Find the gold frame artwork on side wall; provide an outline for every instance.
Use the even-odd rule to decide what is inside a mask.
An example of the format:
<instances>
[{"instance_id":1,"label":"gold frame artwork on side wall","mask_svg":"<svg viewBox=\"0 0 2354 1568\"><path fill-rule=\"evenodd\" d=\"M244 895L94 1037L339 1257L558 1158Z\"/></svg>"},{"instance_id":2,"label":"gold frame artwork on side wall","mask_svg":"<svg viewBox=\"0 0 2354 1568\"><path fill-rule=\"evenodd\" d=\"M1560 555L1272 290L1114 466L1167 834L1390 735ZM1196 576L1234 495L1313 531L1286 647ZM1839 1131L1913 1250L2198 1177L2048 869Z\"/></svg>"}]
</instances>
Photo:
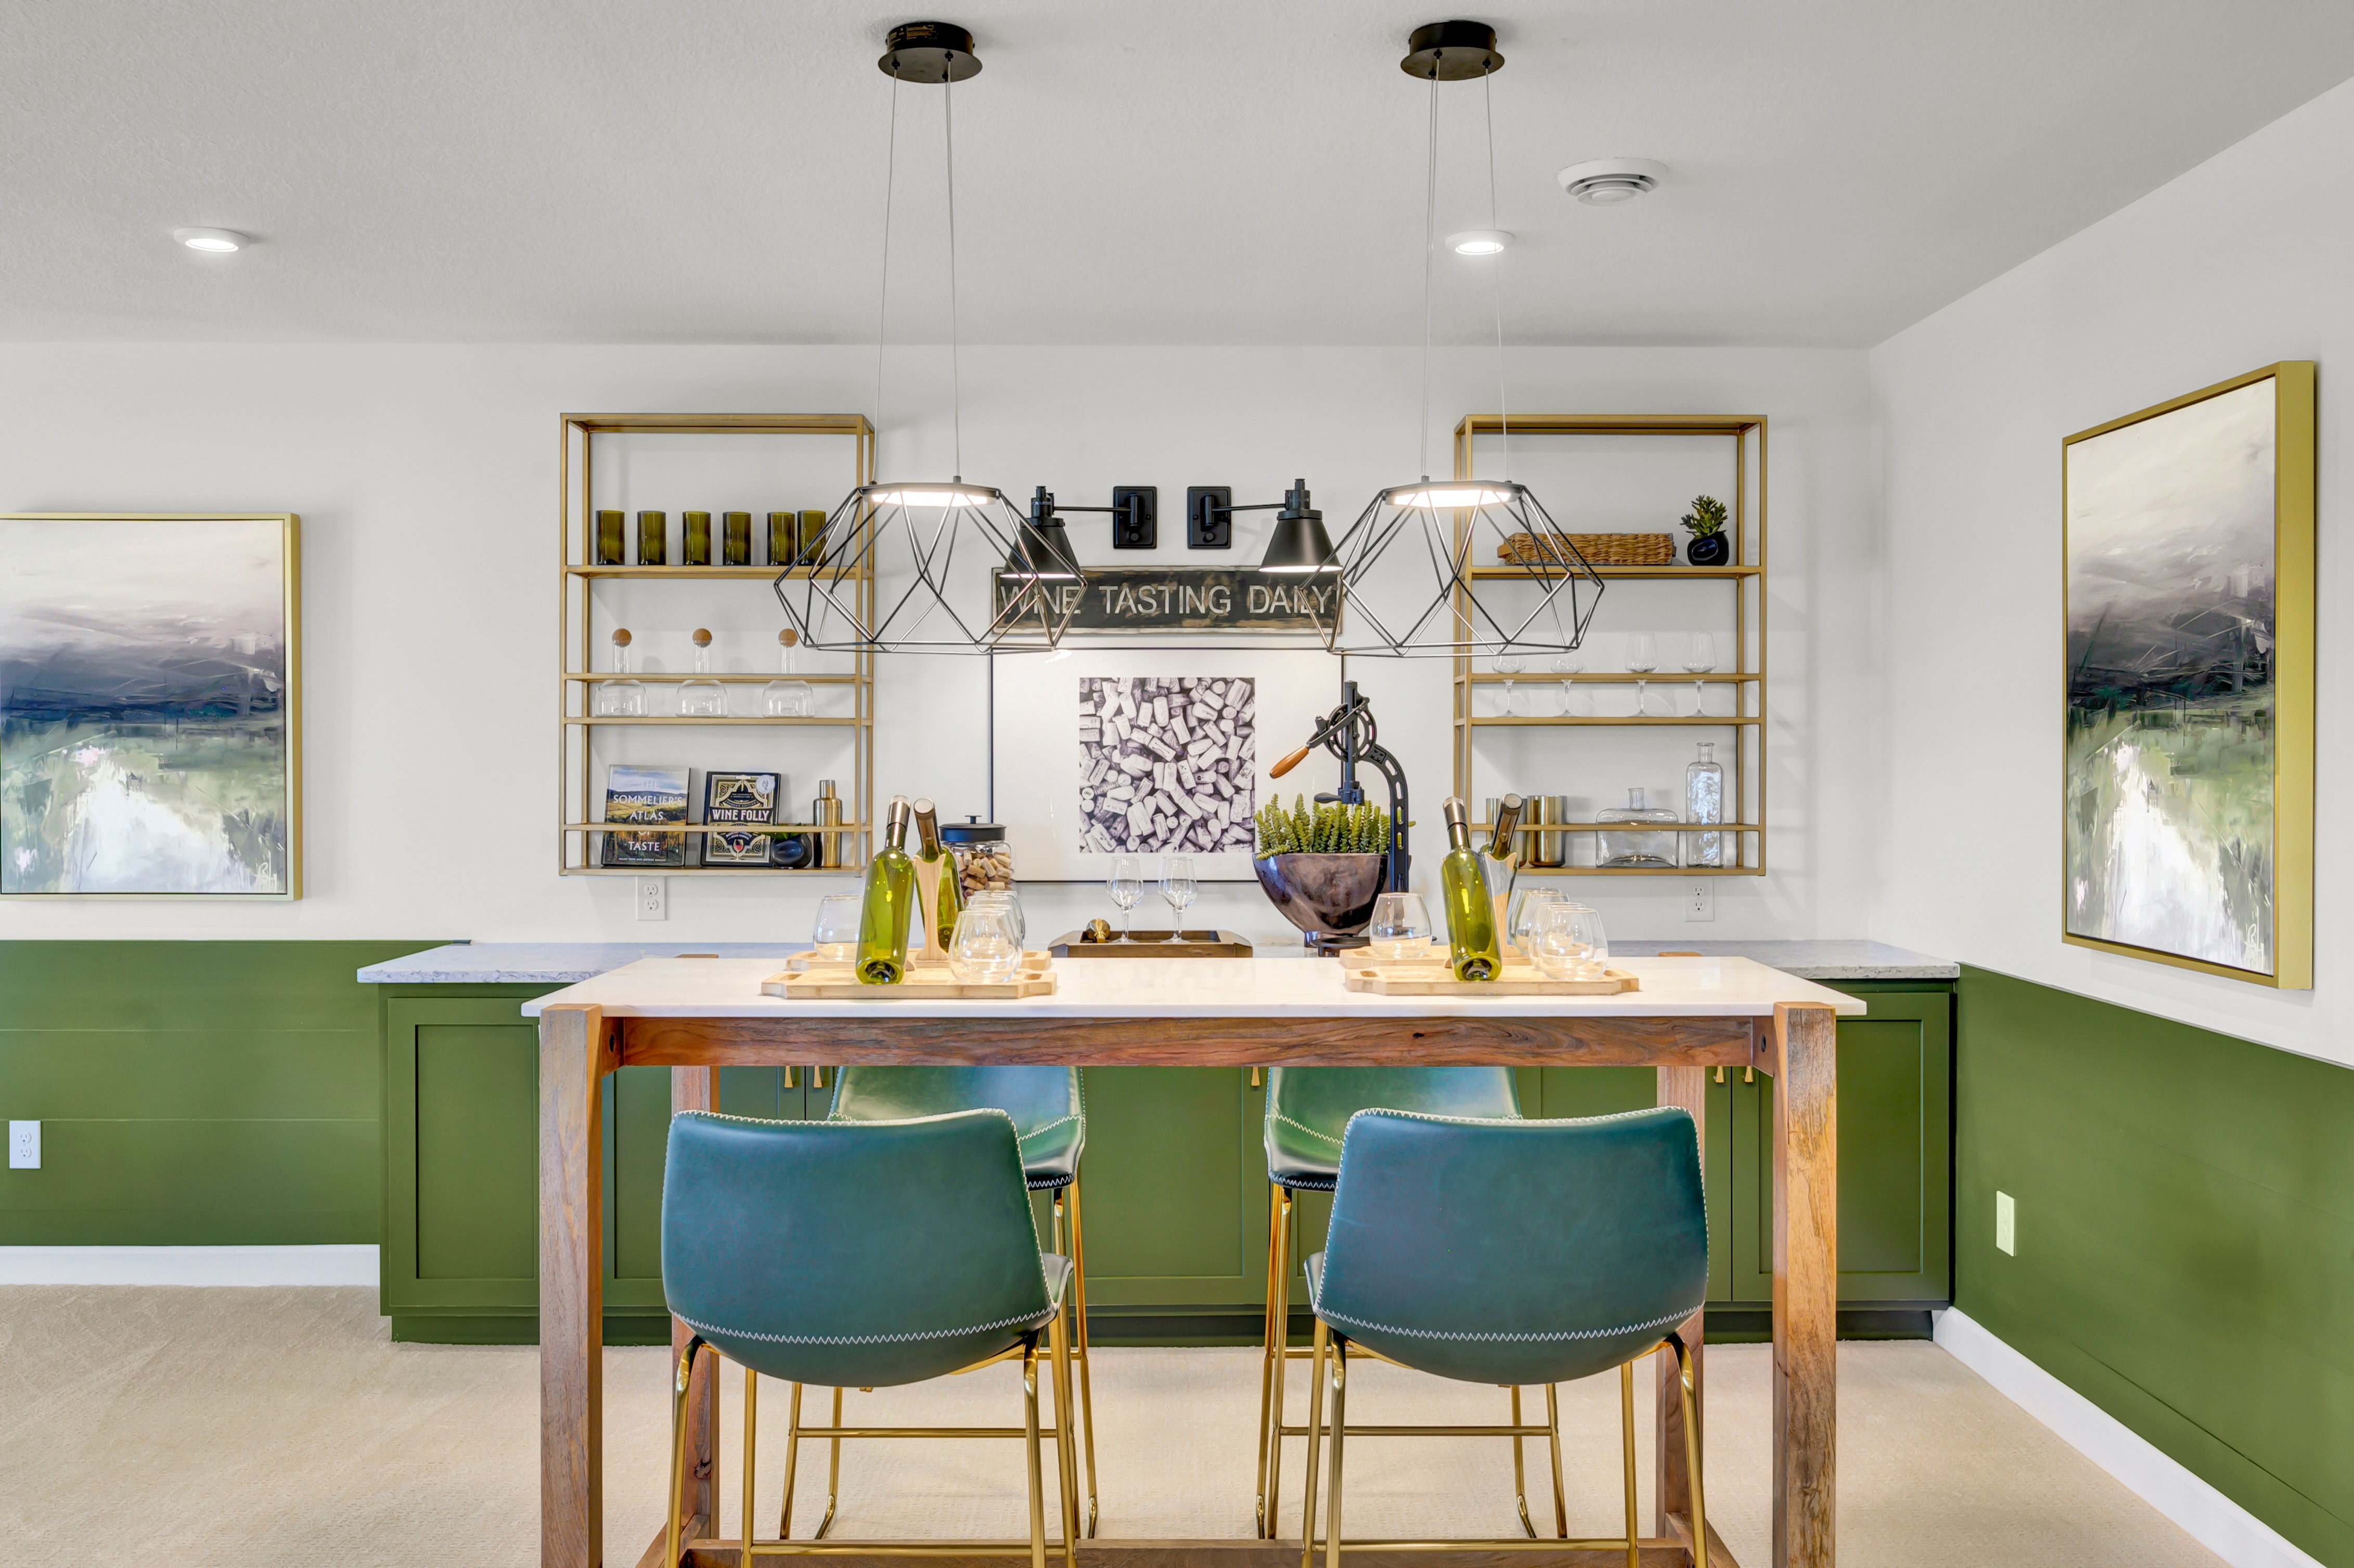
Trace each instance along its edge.
<instances>
[{"instance_id":1,"label":"gold frame artwork on side wall","mask_svg":"<svg viewBox=\"0 0 2354 1568\"><path fill-rule=\"evenodd\" d=\"M11 579L0 588L0 897L161 898L216 902L292 901L302 896L302 845L300 517L264 512L156 514L127 512L0 514ZM72 807L56 800L58 788L74 791Z\"/></svg>"},{"instance_id":2,"label":"gold frame artwork on side wall","mask_svg":"<svg viewBox=\"0 0 2354 1568\"><path fill-rule=\"evenodd\" d=\"M2062 439L2062 939L2066 943L2289 991L2312 987L2316 700L2316 365L2285 360Z\"/></svg>"}]
</instances>

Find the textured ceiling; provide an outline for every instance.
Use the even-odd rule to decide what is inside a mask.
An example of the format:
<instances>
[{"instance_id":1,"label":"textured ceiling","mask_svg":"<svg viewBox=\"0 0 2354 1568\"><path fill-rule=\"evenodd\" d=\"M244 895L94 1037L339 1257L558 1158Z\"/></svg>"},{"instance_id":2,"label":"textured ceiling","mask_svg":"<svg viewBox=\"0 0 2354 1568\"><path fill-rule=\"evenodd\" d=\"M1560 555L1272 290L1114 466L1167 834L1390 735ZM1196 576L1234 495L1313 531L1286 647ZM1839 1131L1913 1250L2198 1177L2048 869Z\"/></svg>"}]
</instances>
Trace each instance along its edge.
<instances>
[{"instance_id":1,"label":"textured ceiling","mask_svg":"<svg viewBox=\"0 0 2354 1568\"><path fill-rule=\"evenodd\" d=\"M888 83L872 65L886 26L921 13L848 0L16 0L0 12L0 337L871 343ZM2340 0L1504 0L1472 12L1498 25L1509 65L1493 81L1500 225L1522 237L1503 269L1507 328L1518 343L1871 344L2354 74L2354 7ZM1395 0L970 0L938 13L973 28L986 70L956 92L963 336L1012 343L1400 343L1419 335L1425 88L1396 69L1405 33L1439 13ZM938 341L947 331L938 89L903 88L892 339ZM1441 231L1486 224L1478 83L1442 87ZM1671 183L1628 208L1585 208L1560 196L1555 168L1606 154L1663 159ZM1485 264L1439 257L1439 336L1469 340L1490 330ZM233 259L197 258L167 240L183 223L247 228L265 242Z\"/></svg>"}]
</instances>

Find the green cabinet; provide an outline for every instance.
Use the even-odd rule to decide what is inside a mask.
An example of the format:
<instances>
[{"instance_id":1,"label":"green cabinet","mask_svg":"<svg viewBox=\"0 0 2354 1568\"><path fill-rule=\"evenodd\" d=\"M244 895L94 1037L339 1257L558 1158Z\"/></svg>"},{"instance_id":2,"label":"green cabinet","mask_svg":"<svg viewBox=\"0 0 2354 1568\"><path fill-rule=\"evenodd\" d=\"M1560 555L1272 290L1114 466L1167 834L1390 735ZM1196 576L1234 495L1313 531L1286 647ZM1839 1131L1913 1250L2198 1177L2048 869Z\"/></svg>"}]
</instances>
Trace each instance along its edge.
<instances>
[{"instance_id":1,"label":"green cabinet","mask_svg":"<svg viewBox=\"0 0 2354 1568\"><path fill-rule=\"evenodd\" d=\"M547 986L384 987L385 1186L381 1308L398 1340L526 1343L536 1333L536 1027L519 1009ZM1246 1068L1102 1067L1085 1075L1090 1135L1084 1180L1091 1301L1101 1342L1254 1342L1264 1291L1268 1196L1259 1135L1265 1092ZM1841 1303L1848 1308L1913 1310L1950 1298L1951 997L1946 989L1854 985L1872 1012L1839 1023ZM604 1098L607 1337L611 1343L666 1340L659 1266L662 1167L671 1107L668 1069L629 1067L609 1079ZM1712 1243L1710 1298L1732 1324L1770 1304L1772 1081L1731 1072L1710 1088L1705 1159ZM1596 1115L1653 1104L1656 1075L1645 1068L1549 1068L1521 1071L1523 1110L1545 1118ZM832 1075L745 1067L721 1070L720 1106L728 1114L779 1118L822 1117L832 1099ZM1301 1202L1294 1261L1320 1246L1329 1201L1310 1193Z\"/></svg>"}]
</instances>

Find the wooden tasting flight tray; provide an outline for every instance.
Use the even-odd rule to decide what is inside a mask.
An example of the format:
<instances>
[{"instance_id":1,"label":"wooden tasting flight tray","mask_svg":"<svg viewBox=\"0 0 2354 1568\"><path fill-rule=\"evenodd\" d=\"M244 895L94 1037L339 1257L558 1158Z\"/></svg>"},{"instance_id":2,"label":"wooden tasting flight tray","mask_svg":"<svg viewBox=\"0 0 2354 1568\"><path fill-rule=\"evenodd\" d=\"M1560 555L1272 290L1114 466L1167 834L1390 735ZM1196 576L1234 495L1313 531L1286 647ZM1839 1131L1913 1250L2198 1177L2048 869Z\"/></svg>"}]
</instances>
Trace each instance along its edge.
<instances>
[{"instance_id":1,"label":"wooden tasting flight tray","mask_svg":"<svg viewBox=\"0 0 2354 1568\"><path fill-rule=\"evenodd\" d=\"M769 977L761 985L763 993L790 1000L916 1001L959 999L1020 999L1054 994L1057 984L1049 952L1025 951L1022 969L1015 979L1000 984L960 981L944 961L928 961L922 953L911 954L909 971L898 985L865 985L857 980L853 965L843 963L809 963L804 956L801 967Z\"/></svg>"},{"instance_id":2,"label":"wooden tasting flight tray","mask_svg":"<svg viewBox=\"0 0 2354 1568\"><path fill-rule=\"evenodd\" d=\"M1547 978L1532 966L1507 962L1499 980L1469 982L1454 980L1450 969L1408 960L1393 964L1353 956L1344 960L1344 987L1350 991L1386 995L1463 997L1607 995L1640 989L1637 976L1623 970L1606 969L1602 979L1589 980L1559 980Z\"/></svg>"}]
</instances>

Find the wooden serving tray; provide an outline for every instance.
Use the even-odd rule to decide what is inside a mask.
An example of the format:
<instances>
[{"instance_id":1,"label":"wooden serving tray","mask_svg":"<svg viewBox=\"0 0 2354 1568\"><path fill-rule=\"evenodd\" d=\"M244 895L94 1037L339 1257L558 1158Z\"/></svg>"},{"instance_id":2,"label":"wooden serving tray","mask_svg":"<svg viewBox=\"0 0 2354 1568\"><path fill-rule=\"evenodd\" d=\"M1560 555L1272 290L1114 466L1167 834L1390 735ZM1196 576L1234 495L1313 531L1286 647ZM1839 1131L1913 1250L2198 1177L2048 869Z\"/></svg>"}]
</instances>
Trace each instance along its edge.
<instances>
[{"instance_id":1,"label":"wooden serving tray","mask_svg":"<svg viewBox=\"0 0 2354 1568\"><path fill-rule=\"evenodd\" d=\"M1500 978L1490 981L1461 981L1454 979L1450 970L1411 961L1394 963L1352 959L1344 969L1344 987L1350 991L1385 995L1479 997L1483 996L1606 995L1639 990L1638 979L1628 971L1606 969L1602 979L1587 980L1558 980L1548 978L1532 966L1507 962Z\"/></svg>"},{"instance_id":2,"label":"wooden serving tray","mask_svg":"<svg viewBox=\"0 0 2354 1568\"><path fill-rule=\"evenodd\" d=\"M1247 958L1253 956L1253 945L1240 935L1225 929L1188 928L1182 932L1182 941L1168 941L1171 932L1165 928L1155 931L1137 930L1131 942L1087 940L1084 931L1072 931L1056 938L1048 949L1057 958Z\"/></svg>"},{"instance_id":3,"label":"wooden serving tray","mask_svg":"<svg viewBox=\"0 0 2354 1568\"><path fill-rule=\"evenodd\" d=\"M947 965L922 962L912 956L908 972L899 984L885 986L860 983L852 964L838 962L805 963L768 978L761 986L762 993L789 999L874 1001L974 999L1010 1000L1054 994L1057 985L1050 953L1028 951L1016 979L997 984L960 981Z\"/></svg>"}]
</instances>

